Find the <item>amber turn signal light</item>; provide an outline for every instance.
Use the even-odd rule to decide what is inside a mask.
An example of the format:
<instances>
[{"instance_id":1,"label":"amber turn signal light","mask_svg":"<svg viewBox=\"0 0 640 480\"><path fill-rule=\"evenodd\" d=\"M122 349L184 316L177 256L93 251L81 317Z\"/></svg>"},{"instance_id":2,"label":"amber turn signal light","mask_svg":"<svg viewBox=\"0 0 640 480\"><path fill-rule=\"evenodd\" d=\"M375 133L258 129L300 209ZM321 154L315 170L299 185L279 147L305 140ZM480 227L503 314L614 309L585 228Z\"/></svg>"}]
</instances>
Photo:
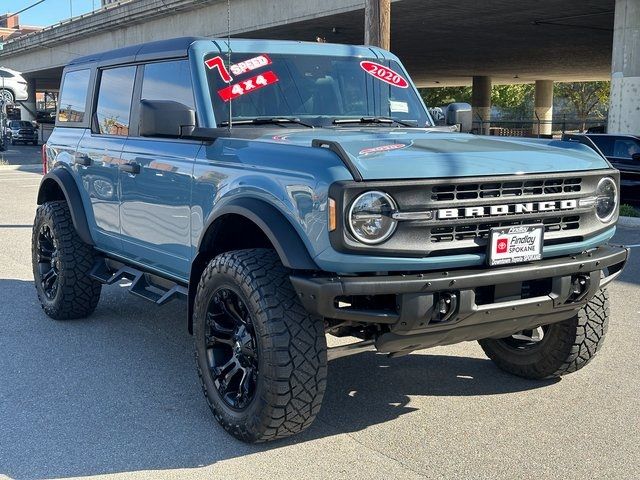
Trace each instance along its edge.
<instances>
[{"instance_id":1,"label":"amber turn signal light","mask_svg":"<svg viewBox=\"0 0 640 480\"><path fill-rule=\"evenodd\" d=\"M330 198L328 200L328 231L334 231L337 227L336 204L334 199Z\"/></svg>"}]
</instances>

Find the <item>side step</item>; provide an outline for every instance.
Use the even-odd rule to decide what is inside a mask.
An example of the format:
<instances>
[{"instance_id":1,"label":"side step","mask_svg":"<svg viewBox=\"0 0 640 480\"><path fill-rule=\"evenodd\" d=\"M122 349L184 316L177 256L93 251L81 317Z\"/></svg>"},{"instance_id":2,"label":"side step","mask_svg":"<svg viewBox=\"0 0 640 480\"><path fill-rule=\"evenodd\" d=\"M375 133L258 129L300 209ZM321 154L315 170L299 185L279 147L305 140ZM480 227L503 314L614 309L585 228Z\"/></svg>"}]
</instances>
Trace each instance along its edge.
<instances>
[{"instance_id":1,"label":"side step","mask_svg":"<svg viewBox=\"0 0 640 480\"><path fill-rule=\"evenodd\" d=\"M187 287L135 268L109 259L101 259L96 262L89 275L94 279L106 285L111 285L124 279L130 280L131 284L128 289L130 293L150 301L158 305L163 305L176 298L188 299L188 291Z\"/></svg>"}]
</instances>

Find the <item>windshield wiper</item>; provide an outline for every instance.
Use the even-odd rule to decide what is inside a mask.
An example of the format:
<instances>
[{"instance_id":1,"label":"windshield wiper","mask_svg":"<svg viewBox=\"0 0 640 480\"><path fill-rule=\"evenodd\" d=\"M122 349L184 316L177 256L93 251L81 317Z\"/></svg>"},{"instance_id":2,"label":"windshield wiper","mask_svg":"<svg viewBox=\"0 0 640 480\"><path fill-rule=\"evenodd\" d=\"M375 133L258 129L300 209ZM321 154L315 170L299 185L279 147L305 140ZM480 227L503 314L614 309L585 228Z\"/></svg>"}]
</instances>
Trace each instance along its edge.
<instances>
[{"instance_id":1,"label":"windshield wiper","mask_svg":"<svg viewBox=\"0 0 640 480\"><path fill-rule=\"evenodd\" d=\"M314 126L308 123L304 122L297 118L289 117L271 117L269 118L263 118L243 119L233 120L232 123L234 125L259 125L274 124L278 125L280 124L291 123L301 125L310 128L315 128ZM224 127L229 125L229 121L222 121L217 125Z\"/></svg>"},{"instance_id":2,"label":"windshield wiper","mask_svg":"<svg viewBox=\"0 0 640 480\"><path fill-rule=\"evenodd\" d=\"M391 117L379 116L372 116L368 117L355 118L339 119L335 119L332 123L337 125L340 124L354 123L365 124L397 124L409 127L417 127L417 122L413 121L404 121L396 119Z\"/></svg>"}]
</instances>

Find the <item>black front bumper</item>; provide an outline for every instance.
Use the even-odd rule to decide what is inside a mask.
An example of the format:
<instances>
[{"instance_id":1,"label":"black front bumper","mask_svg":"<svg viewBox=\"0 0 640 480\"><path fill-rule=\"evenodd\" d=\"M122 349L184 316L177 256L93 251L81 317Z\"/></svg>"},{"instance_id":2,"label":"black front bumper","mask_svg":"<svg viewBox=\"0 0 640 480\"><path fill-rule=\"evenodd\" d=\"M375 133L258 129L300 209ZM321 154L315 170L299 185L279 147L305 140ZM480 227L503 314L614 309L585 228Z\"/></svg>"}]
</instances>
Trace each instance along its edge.
<instances>
[{"instance_id":1,"label":"black front bumper","mask_svg":"<svg viewBox=\"0 0 640 480\"><path fill-rule=\"evenodd\" d=\"M326 318L356 322L388 325L376 339L376 347L382 352L399 352L490 337L500 338L522 330L570 318L601 288L614 279L622 270L630 252L627 248L607 245L577 255L543 260L533 263L502 267L430 272L387 276L336 276L332 277L292 275L291 280L305 308L311 313ZM536 281L545 282L550 286L544 294L533 296L521 296L522 284ZM444 295L454 300L454 304L445 321L433 321L434 313ZM378 309L363 307L370 300L371 305L376 305L375 297L395 295L395 308ZM476 301L489 286L494 296L490 300ZM354 308L345 300L353 298L367 299Z\"/></svg>"}]
</instances>

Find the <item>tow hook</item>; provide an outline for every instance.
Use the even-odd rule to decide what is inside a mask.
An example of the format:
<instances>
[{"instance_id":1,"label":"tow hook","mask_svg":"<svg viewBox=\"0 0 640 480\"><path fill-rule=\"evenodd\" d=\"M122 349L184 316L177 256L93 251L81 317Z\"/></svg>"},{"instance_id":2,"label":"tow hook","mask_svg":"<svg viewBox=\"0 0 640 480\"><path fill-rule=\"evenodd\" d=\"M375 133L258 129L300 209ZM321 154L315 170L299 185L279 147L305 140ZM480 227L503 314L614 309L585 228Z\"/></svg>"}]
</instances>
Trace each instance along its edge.
<instances>
[{"instance_id":1,"label":"tow hook","mask_svg":"<svg viewBox=\"0 0 640 480\"><path fill-rule=\"evenodd\" d=\"M572 284L571 288L572 292L570 299L570 301L574 302L578 302L584 299L588 292L590 287L590 277L586 275L577 275L572 278Z\"/></svg>"},{"instance_id":2,"label":"tow hook","mask_svg":"<svg viewBox=\"0 0 640 480\"><path fill-rule=\"evenodd\" d=\"M446 322L453 316L457 309L457 294L448 292L440 293L432 321L439 323Z\"/></svg>"}]
</instances>

